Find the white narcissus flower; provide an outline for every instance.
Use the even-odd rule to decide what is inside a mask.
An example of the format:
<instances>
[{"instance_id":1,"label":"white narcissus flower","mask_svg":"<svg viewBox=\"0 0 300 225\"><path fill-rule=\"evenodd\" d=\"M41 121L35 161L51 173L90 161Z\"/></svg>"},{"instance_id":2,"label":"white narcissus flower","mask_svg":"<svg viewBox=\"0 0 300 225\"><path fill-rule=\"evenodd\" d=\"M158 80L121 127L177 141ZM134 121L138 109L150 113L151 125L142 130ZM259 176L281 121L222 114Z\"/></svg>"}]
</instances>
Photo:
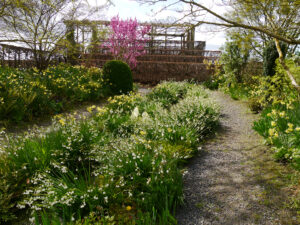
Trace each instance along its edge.
<instances>
[{"instance_id":1,"label":"white narcissus flower","mask_svg":"<svg viewBox=\"0 0 300 225\"><path fill-rule=\"evenodd\" d=\"M139 111L138 107L135 107L132 113L131 118L133 118L133 119L138 117L139 115Z\"/></svg>"}]
</instances>

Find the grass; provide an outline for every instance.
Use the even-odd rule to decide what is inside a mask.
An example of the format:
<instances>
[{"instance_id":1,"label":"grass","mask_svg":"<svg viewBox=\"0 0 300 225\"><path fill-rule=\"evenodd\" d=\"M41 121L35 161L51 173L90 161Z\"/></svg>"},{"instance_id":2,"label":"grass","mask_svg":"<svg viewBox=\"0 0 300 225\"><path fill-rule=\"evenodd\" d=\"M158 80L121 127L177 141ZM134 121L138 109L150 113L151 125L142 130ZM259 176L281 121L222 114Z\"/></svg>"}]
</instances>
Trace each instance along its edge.
<instances>
[{"instance_id":1,"label":"grass","mask_svg":"<svg viewBox=\"0 0 300 225\"><path fill-rule=\"evenodd\" d=\"M267 147L263 147L261 148L257 148L251 151L251 157L249 154L249 163L254 166L254 170L247 176L254 177L257 182L263 189L262 193L257 193L261 203L271 208L275 208L277 212L279 212L278 216L283 224L298 224L300 221L300 217L296 218L295 217L300 210L299 200L300 198L299 193L295 190L299 189L299 182L300 176L299 172L295 171L291 166L278 163L273 160L272 154L270 152L266 151Z\"/></svg>"}]
</instances>

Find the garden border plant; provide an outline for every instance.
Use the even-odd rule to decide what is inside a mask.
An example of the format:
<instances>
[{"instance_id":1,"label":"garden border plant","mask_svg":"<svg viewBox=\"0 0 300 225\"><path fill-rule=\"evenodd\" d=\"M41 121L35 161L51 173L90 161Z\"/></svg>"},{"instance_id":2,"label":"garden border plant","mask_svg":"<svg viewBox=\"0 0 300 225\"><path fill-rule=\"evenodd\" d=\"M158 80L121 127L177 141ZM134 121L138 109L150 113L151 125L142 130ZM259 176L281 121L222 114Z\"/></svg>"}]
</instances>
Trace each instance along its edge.
<instances>
[{"instance_id":1,"label":"garden border plant","mask_svg":"<svg viewBox=\"0 0 300 225\"><path fill-rule=\"evenodd\" d=\"M219 114L216 106L211 101L202 87L194 84L174 82L167 82L157 86L150 94L143 96L133 93L110 98L105 108L93 107L89 108L93 115L88 119L79 121L73 117L65 118L58 116L54 123L54 130L40 137L30 136L8 141L10 145L1 150L0 174L3 178L0 182L0 212L4 212L7 217L0 216L3 222L14 221L13 217L25 213L37 224L114 224L175 224L174 213L175 207L182 202L182 163L194 155L199 144L205 140L217 127Z\"/></svg>"},{"instance_id":2,"label":"garden border plant","mask_svg":"<svg viewBox=\"0 0 300 225\"><path fill-rule=\"evenodd\" d=\"M16 123L22 121L31 121L35 118L49 114L55 114L61 112L69 106L75 103L86 101L93 101L98 100L107 96L110 94L110 87L104 83L101 70L97 68L87 68L80 66L72 66L61 64L55 67L51 67L41 72L35 69L26 70L16 69L5 67L0 67L0 120L2 124L6 125L12 122Z\"/></svg>"}]
</instances>

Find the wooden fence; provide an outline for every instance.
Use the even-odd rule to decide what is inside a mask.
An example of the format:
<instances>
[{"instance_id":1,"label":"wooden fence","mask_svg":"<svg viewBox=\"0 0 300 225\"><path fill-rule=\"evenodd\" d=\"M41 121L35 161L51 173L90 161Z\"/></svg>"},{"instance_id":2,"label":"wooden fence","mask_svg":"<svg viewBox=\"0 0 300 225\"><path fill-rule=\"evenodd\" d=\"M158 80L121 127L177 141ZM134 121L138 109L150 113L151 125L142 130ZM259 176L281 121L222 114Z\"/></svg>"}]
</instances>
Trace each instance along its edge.
<instances>
[{"instance_id":1,"label":"wooden fence","mask_svg":"<svg viewBox=\"0 0 300 225\"><path fill-rule=\"evenodd\" d=\"M219 51L210 51L204 50L205 46L205 42L175 41L155 40L155 41L148 43L145 48L145 54L137 58L137 66L133 71L134 80L143 83L156 83L162 80L167 80L171 79L176 80L180 80L193 79L199 81L204 81L209 78L213 70L214 63L219 59L221 52ZM81 55L81 63L88 66L102 67L106 61L114 59L110 53L108 48L99 45L99 48L92 51L88 51ZM212 64L211 68L207 66L204 61L208 61Z\"/></svg>"},{"instance_id":2,"label":"wooden fence","mask_svg":"<svg viewBox=\"0 0 300 225\"><path fill-rule=\"evenodd\" d=\"M208 68L204 61L205 60L213 63L220 58L221 51L210 51L204 50L205 43L201 42L190 42L168 41L158 41L156 40L152 43L147 43L145 50L147 54L138 57L137 67L133 71L134 80L138 82L147 83L156 83L162 80L170 80L168 79L178 80L193 79L199 81L203 81L209 78L212 71L212 67ZM2 44L0 47L0 61L1 65L5 65L13 67L29 68L35 65L33 53L30 49ZM112 55L110 55L109 49L98 45L97 51L89 51L78 53L81 56L76 61L80 64L91 67L91 66L100 67L100 68L109 60L113 59ZM51 63L59 63L63 57L57 56Z\"/></svg>"}]
</instances>

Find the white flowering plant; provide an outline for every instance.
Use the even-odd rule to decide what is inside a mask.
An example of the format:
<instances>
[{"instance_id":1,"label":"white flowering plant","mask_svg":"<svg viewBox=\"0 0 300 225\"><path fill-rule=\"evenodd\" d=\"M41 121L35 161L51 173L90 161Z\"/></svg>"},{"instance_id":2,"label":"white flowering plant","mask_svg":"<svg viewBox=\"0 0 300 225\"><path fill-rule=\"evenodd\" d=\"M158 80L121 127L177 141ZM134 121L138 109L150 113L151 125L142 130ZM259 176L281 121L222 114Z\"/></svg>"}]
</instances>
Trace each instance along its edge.
<instances>
[{"instance_id":1,"label":"white flowering plant","mask_svg":"<svg viewBox=\"0 0 300 225\"><path fill-rule=\"evenodd\" d=\"M79 120L74 117L65 118L58 116L55 121L52 130L39 137L30 135L11 143L4 151L5 160L0 160L0 175L5 178L0 183L0 199L4 204L0 206L0 213L5 211L1 209L5 207L17 218L19 213L27 213L32 222L36 224L55 224L59 223L84 224L88 221L93 221L96 225L100 221L109 224L169 224L175 222L171 212L182 202L182 164L196 152L197 148L216 128L218 124L218 108L211 102L203 89L197 85L184 82L166 82L157 88L165 91L154 90L154 95L141 96L133 93L110 98L104 108L90 107L91 118ZM4 189L4 184L8 184L8 188Z\"/></svg>"}]
</instances>

